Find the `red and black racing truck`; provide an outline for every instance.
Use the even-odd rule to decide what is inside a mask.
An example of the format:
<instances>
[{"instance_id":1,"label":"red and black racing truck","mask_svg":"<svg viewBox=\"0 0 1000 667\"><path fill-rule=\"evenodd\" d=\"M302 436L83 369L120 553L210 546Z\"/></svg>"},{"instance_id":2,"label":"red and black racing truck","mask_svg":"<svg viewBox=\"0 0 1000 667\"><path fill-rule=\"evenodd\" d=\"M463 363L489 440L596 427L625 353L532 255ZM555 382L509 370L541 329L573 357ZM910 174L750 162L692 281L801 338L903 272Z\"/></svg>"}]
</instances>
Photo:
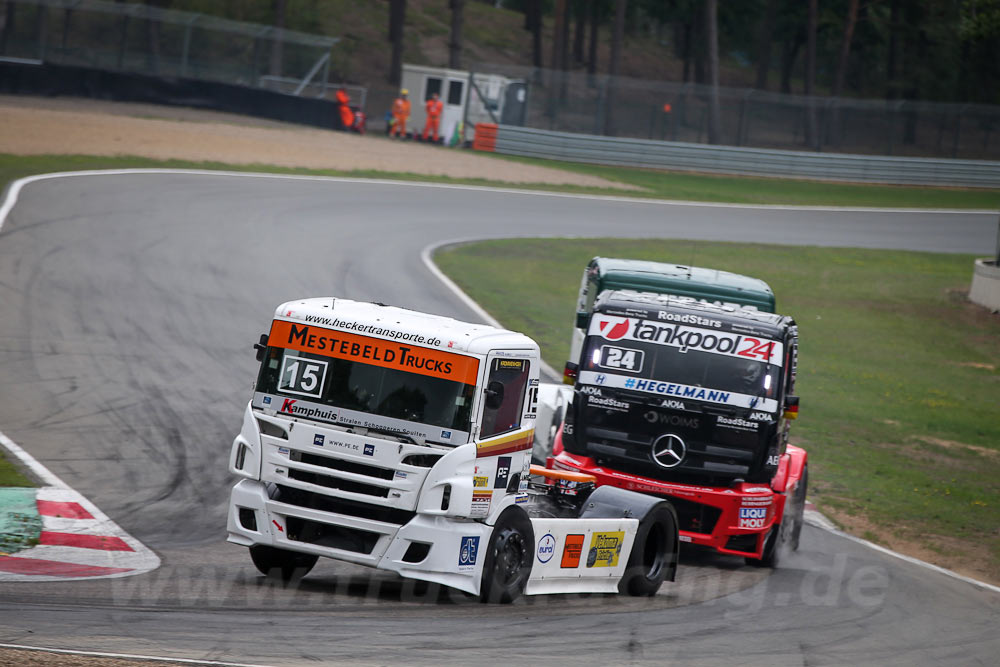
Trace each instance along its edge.
<instances>
[{"instance_id":1,"label":"red and black racing truck","mask_svg":"<svg viewBox=\"0 0 1000 667\"><path fill-rule=\"evenodd\" d=\"M571 402L565 407L565 419L552 444L549 466L594 475L598 483L668 497L679 515L681 540L745 558L749 564L773 566L784 548L797 549L802 524L808 473L806 451L788 443L789 421L797 416L798 398L795 394L798 335L794 319L757 308L769 306L766 298L756 303L739 303L739 294L721 301L719 282L740 283L757 298L771 293L764 282L734 274L667 264L663 281L647 280L644 289L663 289L665 293L627 289L599 290L600 257L585 272L581 306L588 308L576 320L579 329L576 360L567 364L567 376L575 379ZM682 296L669 293L682 268L699 280L688 279ZM629 260L607 260L622 268ZM642 261L645 270L657 265Z\"/></svg>"}]
</instances>

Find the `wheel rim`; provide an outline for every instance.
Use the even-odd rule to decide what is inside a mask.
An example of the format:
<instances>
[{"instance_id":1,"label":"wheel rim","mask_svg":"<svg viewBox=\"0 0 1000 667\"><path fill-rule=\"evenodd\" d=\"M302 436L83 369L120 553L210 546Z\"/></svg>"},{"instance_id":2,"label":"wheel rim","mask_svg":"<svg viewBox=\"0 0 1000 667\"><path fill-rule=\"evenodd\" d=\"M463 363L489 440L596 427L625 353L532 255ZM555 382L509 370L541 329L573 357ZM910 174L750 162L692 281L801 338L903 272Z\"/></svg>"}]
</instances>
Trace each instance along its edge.
<instances>
[{"instance_id":1,"label":"wheel rim","mask_svg":"<svg viewBox=\"0 0 1000 667\"><path fill-rule=\"evenodd\" d=\"M514 583L520 577L526 551L523 538L519 533L512 531L505 531L498 543L497 562L497 571L504 586Z\"/></svg>"}]
</instances>

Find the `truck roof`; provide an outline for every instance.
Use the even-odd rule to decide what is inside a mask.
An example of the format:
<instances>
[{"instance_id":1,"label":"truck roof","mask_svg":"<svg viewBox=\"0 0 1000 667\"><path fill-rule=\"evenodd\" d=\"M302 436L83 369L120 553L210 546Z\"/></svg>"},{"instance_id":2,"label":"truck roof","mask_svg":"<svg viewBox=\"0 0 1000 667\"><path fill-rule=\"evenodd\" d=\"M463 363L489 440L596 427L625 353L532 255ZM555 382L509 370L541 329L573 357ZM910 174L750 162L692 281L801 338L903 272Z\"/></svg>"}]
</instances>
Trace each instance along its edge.
<instances>
[{"instance_id":1,"label":"truck roof","mask_svg":"<svg viewBox=\"0 0 1000 667\"><path fill-rule=\"evenodd\" d=\"M790 316L756 310L750 310L729 305L722 305L697 301L672 295L630 290L616 290L602 293L595 304L594 311L612 315L639 317L657 320L661 311L679 312L722 321L730 328L735 327L744 330L774 337L780 337L786 327L796 325Z\"/></svg>"},{"instance_id":2,"label":"truck roof","mask_svg":"<svg viewBox=\"0 0 1000 667\"><path fill-rule=\"evenodd\" d=\"M697 298L713 297L719 300L754 306L760 310L774 313L775 303L773 291L765 281L747 276L720 270L676 264L639 260L594 257L590 265L596 267L604 284L602 289L629 289L662 293L668 291L672 294Z\"/></svg>"},{"instance_id":3,"label":"truck roof","mask_svg":"<svg viewBox=\"0 0 1000 667\"><path fill-rule=\"evenodd\" d=\"M534 340L523 334L482 324L467 323L452 318L415 311L399 307L332 297L314 297L286 302L276 308L273 319L302 322L309 325L390 340L457 352L484 354L493 349L532 349L537 354L538 347Z\"/></svg>"}]
</instances>

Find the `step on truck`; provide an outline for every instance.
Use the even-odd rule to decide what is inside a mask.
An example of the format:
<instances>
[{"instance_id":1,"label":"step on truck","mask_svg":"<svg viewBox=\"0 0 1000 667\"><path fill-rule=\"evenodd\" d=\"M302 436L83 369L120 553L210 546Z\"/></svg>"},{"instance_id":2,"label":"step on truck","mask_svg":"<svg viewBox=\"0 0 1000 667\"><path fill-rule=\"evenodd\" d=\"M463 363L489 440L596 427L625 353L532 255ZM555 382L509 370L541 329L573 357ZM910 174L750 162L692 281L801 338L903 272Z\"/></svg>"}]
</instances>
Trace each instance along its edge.
<instances>
[{"instance_id":1,"label":"step on truck","mask_svg":"<svg viewBox=\"0 0 1000 667\"><path fill-rule=\"evenodd\" d=\"M510 602L523 593L621 592L650 596L675 575L679 537L676 512L667 500L613 487L597 488L591 475L530 465L536 414L540 359L537 343L522 334L388 306L336 298L315 298L285 303L276 310L270 330L256 346L260 368L240 434L233 440L229 470L241 478L232 489L228 517L228 541L248 548L252 562L263 574L288 580L306 575L320 556L360 564L459 589L487 601Z\"/></svg>"},{"instance_id":2,"label":"step on truck","mask_svg":"<svg viewBox=\"0 0 1000 667\"><path fill-rule=\"evenodd\" d=\"M696 267L596 258L584 273L573 343L574 354L565 370L574 386L550 412L553 436L549 466L594 475L599 485L610 485L670 499L680 518L680 540L744 557L752 564L773 566L783 548L798 548L808 476L806 451L788 444L789 425L799 412L795 386L798 345L797 327L790 317L774 314L774 295L764 281ZM613 289L617 283L634 289ZM549 393L546 403L557 403Z\"/></svg>"}]
</instances>

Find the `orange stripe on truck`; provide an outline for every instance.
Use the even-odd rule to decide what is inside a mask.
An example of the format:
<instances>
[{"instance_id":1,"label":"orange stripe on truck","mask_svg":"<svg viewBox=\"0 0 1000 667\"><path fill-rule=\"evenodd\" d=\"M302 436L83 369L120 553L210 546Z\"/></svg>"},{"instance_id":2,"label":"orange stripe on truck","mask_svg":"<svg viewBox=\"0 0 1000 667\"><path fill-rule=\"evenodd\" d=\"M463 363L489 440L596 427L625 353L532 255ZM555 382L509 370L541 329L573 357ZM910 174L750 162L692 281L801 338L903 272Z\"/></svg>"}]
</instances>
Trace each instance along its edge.
<instances>
[{"instance_id":1,"label":"orange stripe on truck","mask_svg":"<svg viewBox=\"0 0 1000 667\"><path fill-rule=\"evenodd\" d=\"M491 439L477 443L477 458L506 454L533 448L534 429L527 431L520 431L514 434Z\"/></svg>"},{"instance_id":2,"label":"orange stripe on truck","mask_svg":"<svg viewBox=\"0 0 1000 667\"><path fill-rule=\"evenodd\" d=\"M333 330L309 324L275 320L272 325L268 345L336 358L468 384L476 384L478 375L479 363L478 359L464 355L436 350L407 342L403 343Z\"/></svg>"}]
</instances>

